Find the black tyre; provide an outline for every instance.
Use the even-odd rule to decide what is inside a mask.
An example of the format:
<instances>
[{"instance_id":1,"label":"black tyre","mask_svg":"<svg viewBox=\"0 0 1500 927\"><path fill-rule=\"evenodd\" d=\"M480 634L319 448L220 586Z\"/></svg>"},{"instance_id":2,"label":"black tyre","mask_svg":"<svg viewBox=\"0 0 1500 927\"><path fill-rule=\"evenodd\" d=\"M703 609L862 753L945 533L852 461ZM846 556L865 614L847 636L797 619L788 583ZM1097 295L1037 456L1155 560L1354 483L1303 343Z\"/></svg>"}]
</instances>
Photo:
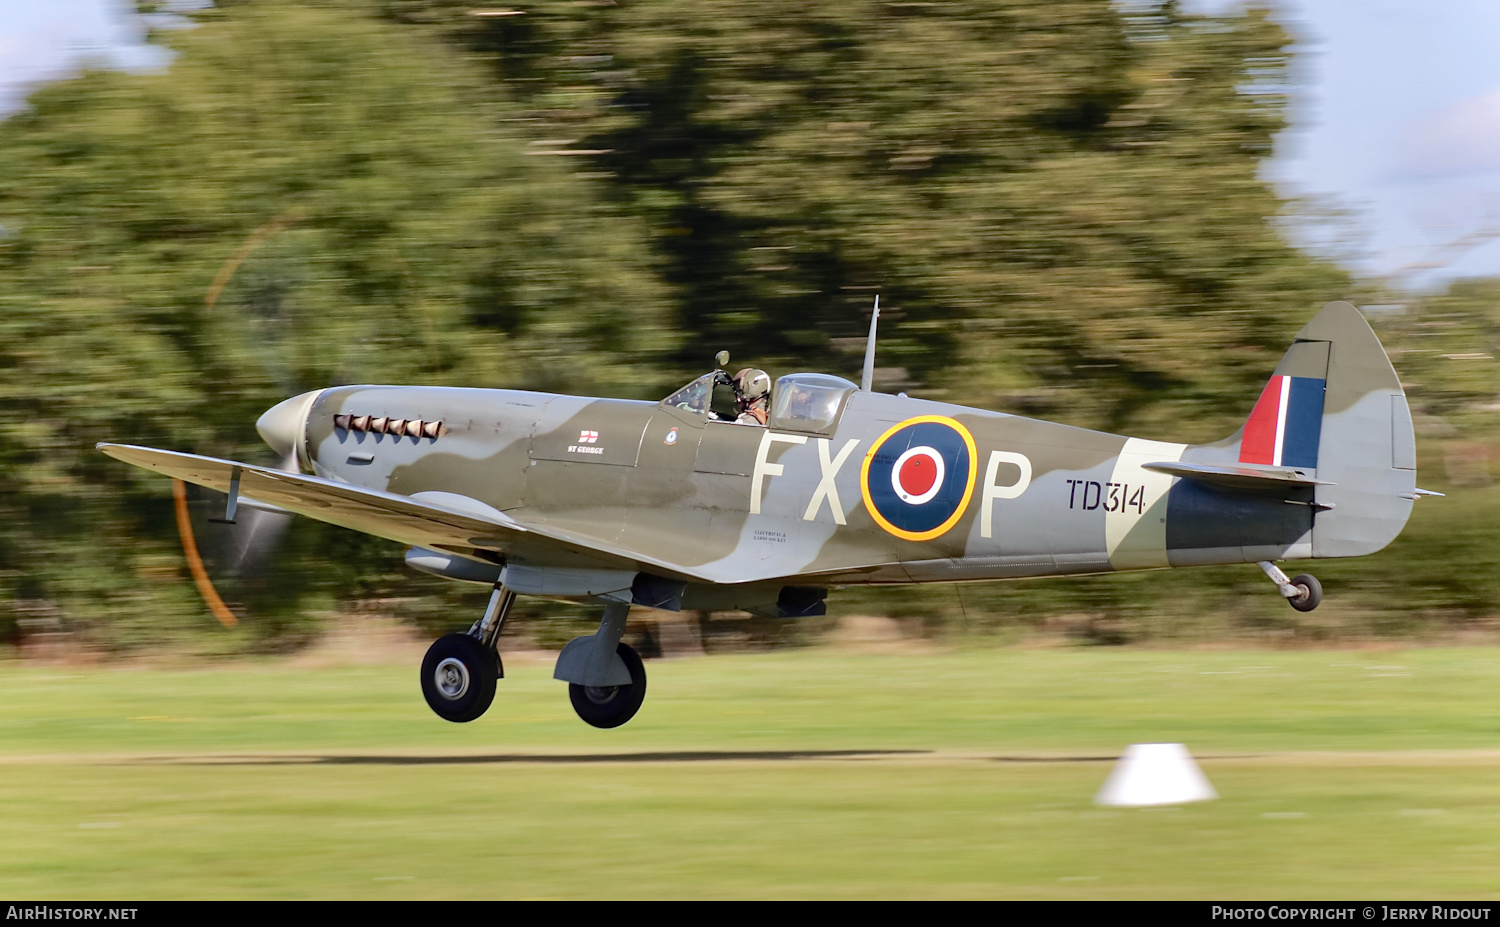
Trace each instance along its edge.
<instances>
[{"instance_id":1,"label":"black tyre","mask_svg":"<svg viewBox=\"0 0 1500 927\"><path fill-rule=\"evenodd\" d=\"M628 685L604 687L592 687L569 683L569 696L575 711L582 720L597 728L614 728L624 724L634 717L642 705L646 692L646 675L642 661L634 649L622 642L617 645L617 652L629 670L632 682Z\"/></svg>"},{"instance_id":2,"label":"black tyre","mask_svg":"<svg viewBox=\"0 0 1500 927\"><path fill-rule=\"evenodd\" d=\"M1321 583L1313 576L1309 574L1300 574L1289 581L1299 589L1299 595L1287 599L1288 603L1296 610L1304 612L1312 611L1320 604L1322 597Z\"/></svg>"},{"instance_id":3,"label":"black tyre","mask_svg":"<svg viewBox=\"0 0 1500 927\"><path fill-rule=\"evenodd\" d=\"M466 634L456 633L440 638L429 648L422 663L420 679L423 695L431 709L440 717L453 722L466 722L476 719L488 709L494 698L499 665L498 661L480 642Z\"/></svg>"}]
</instances>

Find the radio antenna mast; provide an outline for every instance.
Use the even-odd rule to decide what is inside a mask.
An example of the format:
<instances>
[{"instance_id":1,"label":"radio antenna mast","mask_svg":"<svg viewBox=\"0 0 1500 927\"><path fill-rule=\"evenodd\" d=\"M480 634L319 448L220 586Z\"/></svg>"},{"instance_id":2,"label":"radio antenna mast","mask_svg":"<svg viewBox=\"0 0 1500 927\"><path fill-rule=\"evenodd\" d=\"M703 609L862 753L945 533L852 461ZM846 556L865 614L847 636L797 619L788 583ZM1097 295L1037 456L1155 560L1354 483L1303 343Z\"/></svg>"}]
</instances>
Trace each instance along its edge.
<instances>
[{"instance_id":1,"label":"radio antenna mast","mask_svg":"<svg viewBox=\"0 0 1500 927\"><path fill-rule=\"evenodd\" d=\"M861 388L867 392L872 389L877 327L879 315L879 293L875 297L864 360Z\"/></svg>"}]
</instances>

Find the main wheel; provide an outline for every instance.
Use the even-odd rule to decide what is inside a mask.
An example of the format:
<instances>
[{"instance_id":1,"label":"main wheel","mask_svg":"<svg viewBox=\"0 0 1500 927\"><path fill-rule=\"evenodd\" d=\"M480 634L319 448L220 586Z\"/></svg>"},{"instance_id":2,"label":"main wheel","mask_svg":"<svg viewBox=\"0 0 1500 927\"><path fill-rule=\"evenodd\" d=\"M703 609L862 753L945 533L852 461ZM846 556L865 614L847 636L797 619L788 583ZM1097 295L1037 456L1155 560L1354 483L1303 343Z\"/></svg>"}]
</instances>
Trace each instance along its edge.
<instances>
[{"instance_id":1,"label":"main wheel","mask_svg":"<svg viewBox=\"0 0 1500 927\"><path fill-rule=\"evenodd\" d=\"M439 638L427 651L422 664L420 678L422 690L427 703L436 714L448 721L463 722L474 720L483 714L493 701L498 675L498 662L479 641L466 634L456 633Z\"/></svg>"},{"instance_id":2,"label":"main wheel","mask_svg":"<svg viewBox=\"0 0 1500 927\"><path fill-rule=\"evenodd\" d=\"M646 675L642 661L634 649L622 642L617 645L617 653L626 665L631 677L631 684L619 686L593 687L569 683L570 701L579 717L590 725L600 728L613 728L624 724L633 718L643 703L646 691Z\"/></svg>"},{"instance_id":3,"label":"main wheel","mask_svg":"<svg viewBox=\"0 0 1500 927\"><path fill-rule=\"evenodd\" d=\"M1289 581L1299 589L1299 595L1286 599L1294 609L1305 612L1312 611L1320 604L1322 596L1321 584L1315 577L1309 574L1300 574Z\"/></svg>"}]
</instances>

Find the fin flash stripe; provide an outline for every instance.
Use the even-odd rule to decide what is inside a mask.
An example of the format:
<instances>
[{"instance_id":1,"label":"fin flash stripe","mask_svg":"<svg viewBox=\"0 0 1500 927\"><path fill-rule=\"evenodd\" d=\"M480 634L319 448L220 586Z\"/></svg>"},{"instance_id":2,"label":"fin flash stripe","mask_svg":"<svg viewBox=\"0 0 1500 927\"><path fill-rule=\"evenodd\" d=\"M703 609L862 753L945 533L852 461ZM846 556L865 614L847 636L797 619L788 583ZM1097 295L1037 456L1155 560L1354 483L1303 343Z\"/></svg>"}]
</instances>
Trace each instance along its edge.
<instances>
[{"instance_id":1,"label":"fin flash stripe","mask_svg":"<svg viewBox=\"0 0 1500 927\"><path fill-rule=\"evenodd\" d=\"M1239 461L1243 463L1313 468L1317 467L1326 380L1321 379L1279 375L1270 379L1253 409L1242 436Z\"/></svg>"}]
</instances>

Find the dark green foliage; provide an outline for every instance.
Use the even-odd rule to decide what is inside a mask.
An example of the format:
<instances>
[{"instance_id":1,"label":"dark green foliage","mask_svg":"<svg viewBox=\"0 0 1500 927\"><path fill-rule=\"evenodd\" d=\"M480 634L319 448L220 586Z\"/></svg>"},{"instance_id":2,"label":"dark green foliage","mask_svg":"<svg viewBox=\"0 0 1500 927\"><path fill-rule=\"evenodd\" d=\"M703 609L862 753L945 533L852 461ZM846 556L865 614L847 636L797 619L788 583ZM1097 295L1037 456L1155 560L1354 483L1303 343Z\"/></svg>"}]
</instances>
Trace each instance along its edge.
<instances>
[{"instance_id":1,"label":"dark green foliage","mask_svg":"<svg viewBox=\"0 0 1500 927\"><path fill-rule=\"evenodd\" d=\"M1188 440L1216 438L1243 414L1225 406L1259 385L1269 350L1279 351L1304 314L1345 289L1343 273L1291 249L1269 221L1284 205L1256 173L1283 122L1288 36L1260 9L1220 18L1182 17L1170 6L1134 5L1135 15L1107 2L741 4L685 0L594 6L557 2L530 3L522 16L474 17L470 5L435 1L385 4L392 17L443 23L465 46L492 58L497 78L530 106L536 119L607 169L616 193L650 225L665 277L675 288L687 362L725 346L766 366L857 371L869 306L878 289L888 322L880 345L885 383L927 395L1123 430L1189 420Z\"/></svg>"},{"instance_id":2,"label":"dark green foliage","mask_svg":"<svg viewBox=\"0 0 1500 927\"><path fill-rule=\"evenodd\" d=\"M0 393L8 413L0 427L0 558L7 598L46 607L63 622L107 627L147 609L162 628L200 625L203 610L183 578L166 481L113 465L92 449L97 440L124 440L269 463L251 425L260 412L281 398L315 386L353 382L464 383L640 393L657 387L640 358L662 350L664 295L630 221L552 159L530 157L518 111L431 37L337 8L259 3L204 13L198 27L168 35L177 57L164 74L93 73L42 89L0 131ZM225 590L261 618L256 627L273 637L293 633L310 606L350 594L353 579L391 561L389 549L320 526L297 525L273 562Z\"/></svg>"},{"instance_id":3,"label":"dark green foliage","mask_svg":"<svg viewBox=\"0 0 1500 927\"><path fill-rule=\"evenodd\" d=\"M1291 335L1324 301L1378 289L1288 245L1278 230L1296 211L1257 174L1285 120L1289 37L1262 6L1217 17L1184 16L1175 3L1037 2L941 3L642 0L621 4L542 0L503 10L452 0L223 1L159 37L176 55L163 74L91 73L44 88L0 127L0 568L0 639L45 627L86 629L111 647L158 643L205 625L206 615L184 574L165 481L106 460L92 444L115 439L269 463L250 426L266 406L310 387L364 381L531 387L576 393L651 396L704 369L720 347L777 375L798 368L857 374L872 297L882 294L879 387L1164 439L1203 442L1233 431ZM1425 612L1475 621L1500 609L1500 590L1470 567L1500 549L1493 517L1446 529L1441 507L1486 490L1495 441L1496 284L1469 283L1377 318L1423 429L1423 485L1453 488L1384 559L1337 566L1363 606L1390 617L1409 593ZM1207 632L1335 634L1286 608L1249 567L974 588L887 590L840 593L834 608L918 616L935 628L1064 627L1101 642ZM320 612L370 601L434 630L467 624L483 596L409 574L390 544L299 521L268 562L236 574L222 537L201 530L211 568L263 646L283 646L316 631ZM194 503L196 524L217 503Z\"/></svg>"}]
</instances>

